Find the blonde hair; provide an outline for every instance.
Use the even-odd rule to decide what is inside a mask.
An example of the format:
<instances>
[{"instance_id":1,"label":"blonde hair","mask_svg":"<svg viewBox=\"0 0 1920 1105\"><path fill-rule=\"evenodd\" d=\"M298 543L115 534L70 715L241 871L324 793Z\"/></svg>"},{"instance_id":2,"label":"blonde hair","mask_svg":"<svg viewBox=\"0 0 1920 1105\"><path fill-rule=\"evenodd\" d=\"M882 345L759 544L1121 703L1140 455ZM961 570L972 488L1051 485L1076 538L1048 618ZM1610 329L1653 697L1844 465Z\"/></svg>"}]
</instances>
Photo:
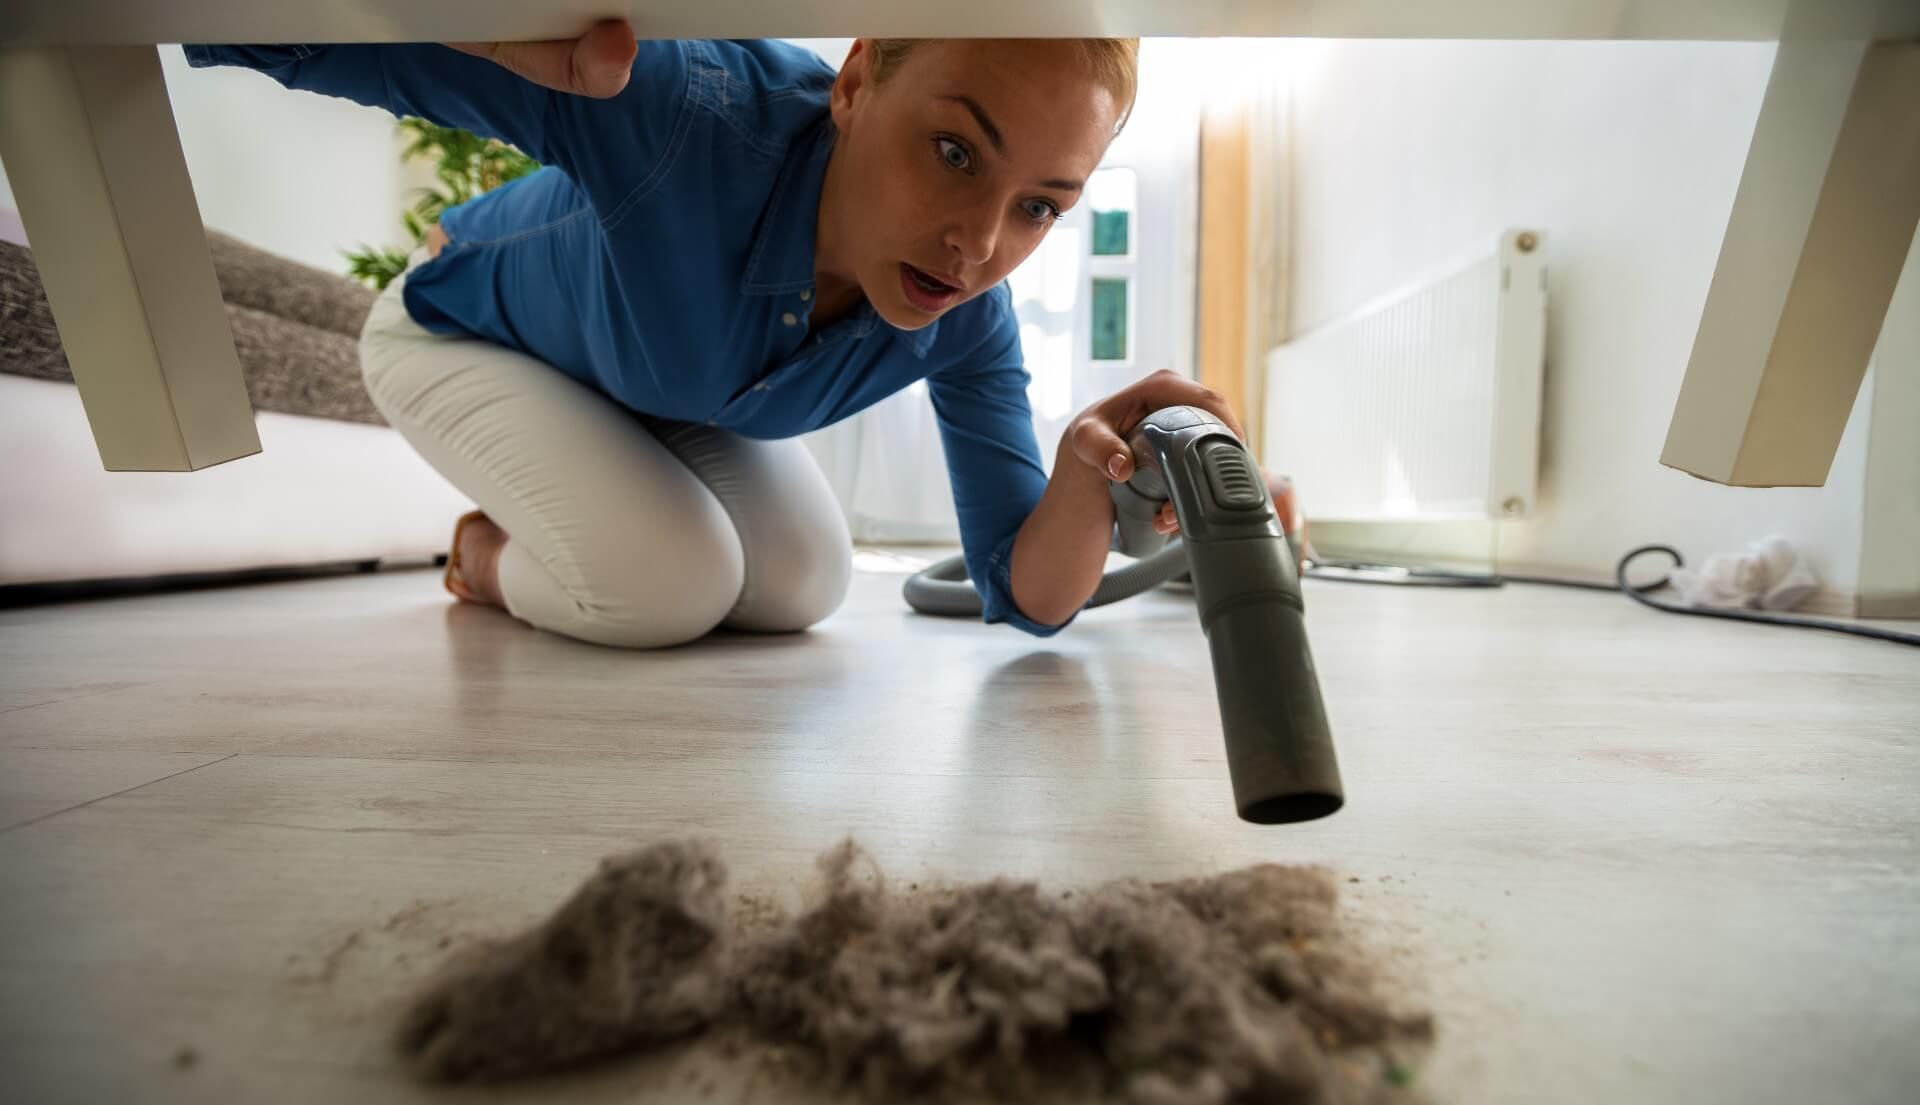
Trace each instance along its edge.
<instances>
[{"instance_id":1,"label":"blonde hair","mask_svg":"<svg viewBox=\"0 0 1920 1105\"><path fill-rule=\"evenodd\" d=\"M1111 93L1121 110L1115 134L1124 126L1131 112L1137 92L1139 38L1090 38L1066 40L1078 46L1087 69L1102 86ZM899 67L915 48L933 39L869 39L873 56L874 78L876 84L885 82Z\"/></svg>"}]
</instances>

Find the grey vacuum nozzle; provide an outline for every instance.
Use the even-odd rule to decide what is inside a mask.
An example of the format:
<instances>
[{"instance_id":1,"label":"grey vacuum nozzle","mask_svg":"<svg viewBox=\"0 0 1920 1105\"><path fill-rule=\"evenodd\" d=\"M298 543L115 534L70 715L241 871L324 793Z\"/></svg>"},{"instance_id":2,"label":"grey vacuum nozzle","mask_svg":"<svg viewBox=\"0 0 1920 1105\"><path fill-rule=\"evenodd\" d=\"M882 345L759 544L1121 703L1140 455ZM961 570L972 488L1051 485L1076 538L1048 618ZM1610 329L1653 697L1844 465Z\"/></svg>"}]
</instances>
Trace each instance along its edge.
<instances>
[{"instance_id":1,"label":"grey vacuum nozzle","mask_svg":"<svg viewBox=\"0 0 1920 1105\"><path fill-rule=\"evenodd\" d=\"M1141 500L1173 502L1187 556L1202 628L1208 639L1231 780L1238 812L1243 819L1260 824L1292 823L1325 817L1343 806L1344 793L1306 632L1297 563L1258 465L1231 431L1209 413L1190 406L1155 411L1129 435L1137 470L1124 495L1114 488L1118 516L1138 518Z\"/></svg>"},{"instance_id":2,"label":"grey vacuum nozzle","mask_svg":"<svg viewBox=\"0 0 1920 1105\"><path fill-rule=\"evenodd\" d=\"M1241 818L1259 824L1293 823L1327 816L1343 806L1343 788L1306 635L1297 562L1258 466L1228 427L1202 409L1184 406L1161 409L1142 421L1129 436L1136 469L1129 482L1112 484L1119 551L1141 559L1132 566L1108 574L1089 605L1102 605L1141 592L1184 573L1192 578L1202 630L1208 639L1235 803ZM966 580L964 562L956 556L910 578L904 591L911 606L926 613L978 616L981 601ZM1183 536L1170 544L1151 524L1162 503L1172 500Z\"/></svg>"}]
</instances>

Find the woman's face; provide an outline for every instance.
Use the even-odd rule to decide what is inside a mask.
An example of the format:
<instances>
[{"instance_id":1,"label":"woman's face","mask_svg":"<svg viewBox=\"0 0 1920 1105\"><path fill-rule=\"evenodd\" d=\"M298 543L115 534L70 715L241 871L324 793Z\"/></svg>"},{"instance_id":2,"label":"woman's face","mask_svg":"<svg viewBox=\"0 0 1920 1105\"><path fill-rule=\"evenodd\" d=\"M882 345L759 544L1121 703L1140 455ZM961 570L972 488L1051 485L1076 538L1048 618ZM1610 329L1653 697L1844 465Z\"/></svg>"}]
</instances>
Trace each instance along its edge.
<instances>
[{"instance_id":1,"label":"woman's face","mask_svg":"<svg viewBox=\"0 0 1920 1105\"><path fill-rule=\"evenodd\" d=\"M1036 248L1056 218L1075 204L1111 140L1122 108L1089 72L1075 43L1055 41L940 40L920 44L881 85L872 83L872 54L863 39L848 58L835 87L831 109L839 133L830 178L836 274L857 283L883 319L902 330L923 328L949 309L997 285Z\"/></svg>"}]
</instances>

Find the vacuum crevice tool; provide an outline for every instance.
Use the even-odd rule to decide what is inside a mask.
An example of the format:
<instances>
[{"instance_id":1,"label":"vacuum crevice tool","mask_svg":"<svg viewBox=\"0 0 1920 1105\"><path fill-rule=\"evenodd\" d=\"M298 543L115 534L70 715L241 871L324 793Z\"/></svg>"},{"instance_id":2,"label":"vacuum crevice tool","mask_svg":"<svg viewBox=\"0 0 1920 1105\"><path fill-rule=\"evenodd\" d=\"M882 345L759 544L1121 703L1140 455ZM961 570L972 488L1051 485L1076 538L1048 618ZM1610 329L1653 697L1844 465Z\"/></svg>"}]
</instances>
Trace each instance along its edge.
<instances>
[{"instance_id":1,"label":"vacuum crevice tool","mask_svg":"<svg viewBox=\"0 0 1920 1105\"><path fill-rule=\"evenodd\" d=\"M1152 413L1128 435L1136 470L1129 482L1112 486L1121 551L1137 557L1150 555L1166 539L1151 528L1160 502L1174 503L1202 627L1208 641L1232 787L1239 816L1253 823L1274 824L1314 820L1342 807L1344 794L1319 684L1308 643L1298 565L1258 465L1230 429L1199 407L1171 407Z\"/></svg>"}]
</instances>

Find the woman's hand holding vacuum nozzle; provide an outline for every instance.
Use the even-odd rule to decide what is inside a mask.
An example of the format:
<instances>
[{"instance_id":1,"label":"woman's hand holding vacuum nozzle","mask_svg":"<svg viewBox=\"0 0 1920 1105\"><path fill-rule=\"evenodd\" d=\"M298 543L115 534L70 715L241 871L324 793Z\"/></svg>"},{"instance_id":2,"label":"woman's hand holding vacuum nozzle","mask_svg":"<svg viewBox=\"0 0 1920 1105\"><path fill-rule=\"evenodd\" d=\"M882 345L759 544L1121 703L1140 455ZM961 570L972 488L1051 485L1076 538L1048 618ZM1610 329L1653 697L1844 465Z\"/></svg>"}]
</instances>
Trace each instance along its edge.
<instances>
[{"instance_id":1,"label":"woman's hand holding vacuum nozzle","mask_svg":"<svg viewBox=\"0 0 1920 1105\"><path fill-rule=\"evenodd\" d=\"M1215 417L1244 444L1248 438L1223 394L1169 370L1160 370L1089 406L1071 422L1065 432L1074 456L1117 483L1129 483L1136 473L1135 449L1129 439L1139 425L1155 412L1174 407L1195 407ZM1261 470L1285 532L1291 536L1303 528L1292 482ZM1163 538L1179 535L1179 521L1172 501L1164 502L1150 524ZM1303 533L1295 538L1294 548L1304 549Z\"/></svg>"},{"instance_id":2,"label":"woman's hand holding vacuum nozzle","mask_svg":"<svg viewBox=\"0 0 1920 1105\"><path fill-rule=\"evenodd\" d=\"M1134 477L1134 460L1127 438L1140 423L1156 411L1172 407L1198 407L1221 421L1243 442L1245 434L1223 395L1173 371L1162 369L1089 406L1072 420L1065 432L1075 456L1113 481L1125 483Z\"/></svg>"}]
</instances>

